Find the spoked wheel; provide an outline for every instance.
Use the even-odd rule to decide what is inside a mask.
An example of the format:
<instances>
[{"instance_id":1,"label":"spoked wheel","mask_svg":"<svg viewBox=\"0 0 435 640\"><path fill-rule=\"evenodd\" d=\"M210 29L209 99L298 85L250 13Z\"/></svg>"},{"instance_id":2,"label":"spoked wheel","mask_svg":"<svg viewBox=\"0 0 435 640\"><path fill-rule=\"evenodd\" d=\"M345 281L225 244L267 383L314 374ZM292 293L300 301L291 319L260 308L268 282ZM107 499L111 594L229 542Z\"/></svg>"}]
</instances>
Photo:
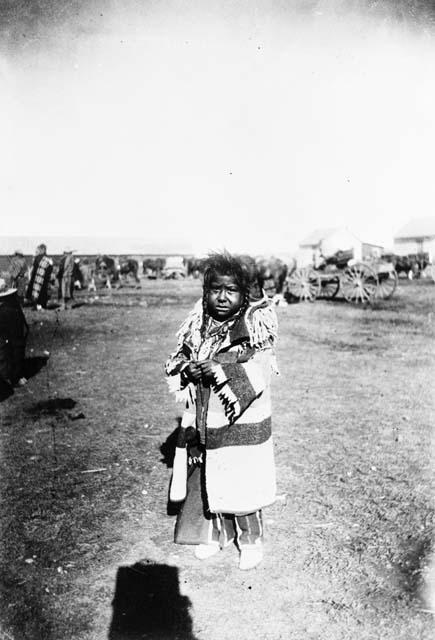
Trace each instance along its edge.
<instances>
[{"instance_id":1,"label":"spoked wheel","mask_svg":"<svg viewBox=\"0 0 435 640\"><path fill-rule=\"evenodd\" d=\"M376 272L372 268L365 264L361 263L357 263L354 265L346 267L341 280L341 287L344 298L349 302L371 303L375 298L378 286L378 280Z\"/></svg>"},{"instance_id":2,"label":"spoked wheel","mask_svg":"<svg viewBox=\"0 0 435 640\"><path fill-rule=\"evenodd\" d=\"M321 285L320 296L325 299L333 299L337 294L339 290L340 286L340 280L338 275L332 275L325 276L327 275L321 277Z\"/></svg>"},{"instance_id":3,"label":"spoked wheel","mask_svg":"<svg viewBox=\"0 0 435 640\"><path fill-rule=\"evenodd\" d=\"M393 294L397 286L398 282L398 276L394 268L390 270L382 271L377 273L378 281L378 286L376 294L376 297L383 299L390 298Z\"/></svg>"},{"instance_id":4,"label":"spoked wheel","mask_svg":"<svg viewBox=\"0 0 435 640\"><path fill-rule=\"evenodd\" d=\"M287 291L293 296L297 298L301 301L308 301L312 302L319 296L321 288L321 282L319 274L314 270L308 267L304 268L296 269L287 280Z\"/></svg>"}]
</instances>

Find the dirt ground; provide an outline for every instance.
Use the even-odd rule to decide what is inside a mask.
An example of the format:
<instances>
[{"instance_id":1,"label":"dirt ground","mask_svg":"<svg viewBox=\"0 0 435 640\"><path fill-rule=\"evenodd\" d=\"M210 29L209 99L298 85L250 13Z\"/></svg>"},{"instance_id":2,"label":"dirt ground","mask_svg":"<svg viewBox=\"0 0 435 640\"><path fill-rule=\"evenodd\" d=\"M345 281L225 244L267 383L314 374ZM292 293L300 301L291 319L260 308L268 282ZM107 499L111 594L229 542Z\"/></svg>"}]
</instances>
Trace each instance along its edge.
<instances>
[{"instance_id":1,"label":"dirt ground","mask_svg":"<svg viewBox=\"0 0 435 640\"><path fill-rule=\"evenodd\" d=\"M225 640L258 638L264 640L425 640L433 637L433 615L421 593L434 530L433 490L434 338L435 285L431 282L402 282L392 300L376 302L373 308L327 301L278 307L280 334L278 357L281 373L273 383L273 418L278 481L277 503L265 510L265 561L252 572L239 572L235 546L204 562L195 559L191 548L172 544L175 515L167 503L173 436L181 410L167 391L162 365L175 343L175 330L201 291L199 281L167 282L143 281L141 290L130 289L77 298L77 307L66 311L26 312L31 329L28 347L29 359L50 351L49 363L0 406L1 480L1 640L125 640L154 639Z\"/></svg>"}]
</instances>

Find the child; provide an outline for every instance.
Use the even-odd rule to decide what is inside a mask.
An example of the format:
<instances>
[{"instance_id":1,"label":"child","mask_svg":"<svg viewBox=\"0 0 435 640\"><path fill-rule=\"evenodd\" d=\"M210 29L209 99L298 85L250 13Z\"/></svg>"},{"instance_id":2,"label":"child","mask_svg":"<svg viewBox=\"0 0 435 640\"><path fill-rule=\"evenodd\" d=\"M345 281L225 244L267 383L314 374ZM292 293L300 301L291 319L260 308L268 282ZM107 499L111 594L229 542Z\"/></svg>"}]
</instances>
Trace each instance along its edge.
<instances>
[{"instance_id":1,"label":"child","mask_svg":"<svg viewBox=\"0 0 435 640\"><path fill-rule=\"evenodd\" d=\"M170 496L172 500L184 500L176 525L175 542L183 544L196 544L195 554L198 559L208 558L236 539L240 553L239 568L245 570L258 566L263 557L262 541L263 531L261 509L275 500L275 470L271 427L270 380L275 361L273 348L277 335L277 322L275 313L266 296L255 303L250 303L250 272L241 260L227 253L210 255L205 264L203 295L178 331L178 346L165 365L170 388L185 405L175 456ZM189 466L186 496L186 475L187 459L186 446L189 446Z\"/></svg>"}]
</instances>

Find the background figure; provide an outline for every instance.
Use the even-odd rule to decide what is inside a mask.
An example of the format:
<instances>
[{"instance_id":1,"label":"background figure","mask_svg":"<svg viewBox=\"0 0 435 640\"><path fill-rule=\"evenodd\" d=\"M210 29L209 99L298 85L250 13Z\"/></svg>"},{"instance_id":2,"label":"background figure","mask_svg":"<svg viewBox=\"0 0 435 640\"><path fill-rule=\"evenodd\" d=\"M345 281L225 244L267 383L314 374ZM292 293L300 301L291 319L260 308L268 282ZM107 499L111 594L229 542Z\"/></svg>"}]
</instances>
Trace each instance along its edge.
<instances>
[{"instance_id":1,"label":"background figure","mask_svg":"<svg viewBox=\"0 0 435 640\"><path fill-rule=\"evenodd\" d=\"M33 262L29 284L27 290L26 297L31 301L34 308L39 310L47 307L50 280L53 268L53 261L46 255L47 249L46 244L41 244L36 249L36 254Z\"/></svg>"},{"instance_id":2,"label":"background figure","mask_svg":"<svg viewBox=\"0 0 435 640\"><path fill-rule=\"evenodd\" d=\"M73 274L74 272L74 265L73 250L68 248L64 252L63 256L60 262L57 277L59 284L59 292L58 296L61 302L62 309L66 309L70 300L73 298L74 282Z\"/></svg>"},{"instance_id":3,"label":"background figure","mask_svg":"<svg viewBox=\"0 0 435 640\"><path fill-rule=\"evenodd\" d=\"M26 261L23 254L20 250L16 250L11 259L9 269L11 287L17 289L17 296L21 304L23 303L26 294L27 282L27 273L28 269Z\"/></svg>"},{"instance_id":4,"label":"background figure","mask_svg":"<svg viewBox=\"0 0 435 640\"><path fill-rule=\"evenodd\" d=\"M73 292L76 288L78 289L82 289L84 285L84 279L81 267L81 259L78 257L74 259L72 279L73 283Z\"/></svg>"},{"instance_id":5,"label":"background figure","mask_svg":"<svg viewBox=\"0 0 435 640\"><path fill-rule=\"evenodd\" d=\"M13 386L20 384L25 384L26 380L23 376L25 352L28 332L28 326L18 298L16 289L9 288L5 280L0 277L0 401L4 399L13 393Z\"/></svg>"}]
</instances>

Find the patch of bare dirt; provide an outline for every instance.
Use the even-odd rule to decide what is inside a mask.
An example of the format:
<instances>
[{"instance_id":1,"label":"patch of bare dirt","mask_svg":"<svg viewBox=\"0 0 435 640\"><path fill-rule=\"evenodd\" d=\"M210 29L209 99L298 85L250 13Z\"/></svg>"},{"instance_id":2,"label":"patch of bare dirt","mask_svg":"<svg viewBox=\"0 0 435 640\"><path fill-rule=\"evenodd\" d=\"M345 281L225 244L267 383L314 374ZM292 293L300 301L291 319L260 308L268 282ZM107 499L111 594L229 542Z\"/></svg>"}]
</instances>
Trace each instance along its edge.
<instances>
[{"instance_id":1,"label":"patch of bare dirt","mask_svg":"<svg viewBox=\"0 0 435 640\"><path fill-rule=\"evenodd\" d=\"M194 559L191 548L173 545L174 513L168 510L167 495L171 471L171 436L177 427L180 410L168 394L163 374L163 360L173 348L177 326L200 294L199 282L143 283L139 304L99 305L86 301L70 311L27 312L31 327L29 350L51 352L47 364L26 385L0 405L2 634L14 640L130 640L138 638L216 640L259 638L266 640L431 639L434 619L419 594L434 534L432 455L433 392L434 289L429 286L401 286L392 300L373 310L321 302L278 307L280 325L279 362L281 371L273 390L275 447L279 486L277 503L264 511L266 559L258 569L246 573L238 571L235 546L204 562ZM155 296L159 303L149 304L148 297Z\"/></svg>"}]
</instances>

